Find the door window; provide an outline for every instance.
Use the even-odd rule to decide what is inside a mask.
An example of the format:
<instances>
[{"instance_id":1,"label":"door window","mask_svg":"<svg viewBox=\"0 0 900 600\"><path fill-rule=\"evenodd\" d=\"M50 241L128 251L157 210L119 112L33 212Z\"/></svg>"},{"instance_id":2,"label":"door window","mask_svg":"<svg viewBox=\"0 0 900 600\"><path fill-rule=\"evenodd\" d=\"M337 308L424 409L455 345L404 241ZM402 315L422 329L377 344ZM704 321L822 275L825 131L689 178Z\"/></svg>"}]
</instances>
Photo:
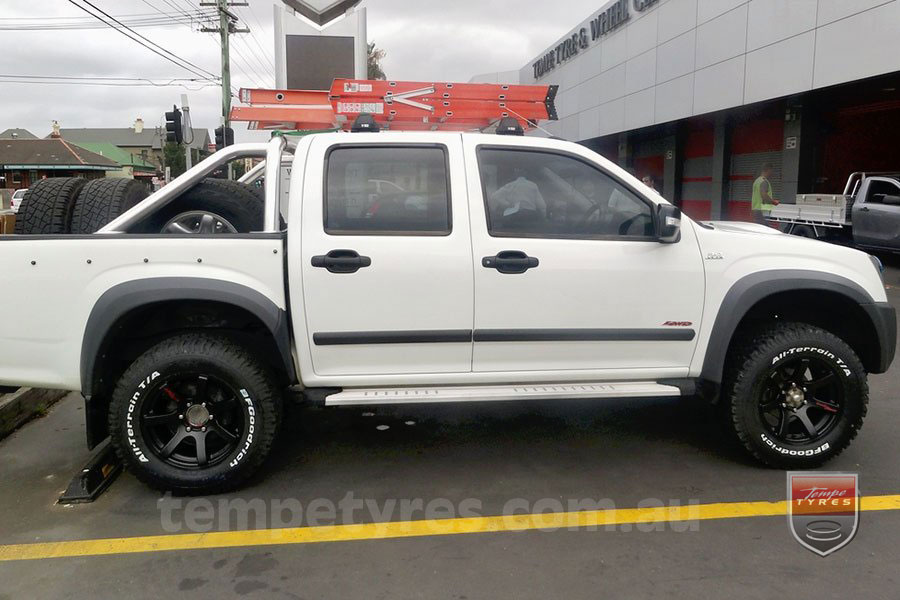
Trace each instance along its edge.
<instances>
[{"instance_id":1,"label":"door window","mask_svg":"<svg viewBox=\"0 0 900 600\"><path fill-rule=\"evenodd\" d=\"M521 149L479 148L478 157L490 235L496 237L531 237L605 239L651 239L654 235L654 227L650 204L607 174L583 160L570 155Z\"/></svg>"},{"instance_id":2,"label":"door window","mask_svg":"<svg viewBox=\"0 0 900 600\"><path fill-rule=\"evenodd\" d=\"M885 196L896 196L900 195L900 186L890 181L877 180L870 183L868 198L866 198L866 202L871 203L876 203L880 204L885 203ZM888 204L893 204L893 202L889 200Z\"/></svg>"},{"instance_id":3,"label":"door window","mask_svg":"<svg viewBox=\"0 0 900 600\"><path fill-rule=\"evenodd\" d=\"M445 235L451 232L450 198L446 154L442 147L357 147L348 146L334 148L327 156L325 202L325 229L328 234L361 235Z\"/></svg>"}]
</instances>

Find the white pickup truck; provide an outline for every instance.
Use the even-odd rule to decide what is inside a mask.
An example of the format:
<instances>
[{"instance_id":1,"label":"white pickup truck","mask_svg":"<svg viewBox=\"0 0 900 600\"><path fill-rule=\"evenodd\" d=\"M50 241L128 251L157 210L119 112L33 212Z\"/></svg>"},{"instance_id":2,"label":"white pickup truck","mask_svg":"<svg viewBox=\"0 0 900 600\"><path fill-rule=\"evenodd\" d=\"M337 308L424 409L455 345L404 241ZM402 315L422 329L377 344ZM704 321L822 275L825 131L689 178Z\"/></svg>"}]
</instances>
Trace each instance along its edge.
<instances>
[{"instance_id":1,"label":"white pickup truck","mask_svg":"<svg viewBox=\"0 0 900 600\"><path fill-rule=\"evenodd\" d=\"M753 457L778 468L810 468L841 452L857 433L867 410L867 373L884 373L895 356L896 314L888 303L877 260L860 251L791 236L754 224L694 222L616 165L574 142L510 135L426 132L338 133L228 146L143 201L126 184L49 180L33 187L21 205L22 235L0 236L0 270L10 294L0 295L0 314L16 315L0 328L0 385L77 389L85 397L89 446L110 436L119 456L141 480L158 487L200 494L234 487L260 467L280 430L283 391L291 387L326 405L364 405L509 400L702 395L722 407L729 428ZM266 159L239 183L204 179L227 161L249 156Z\"/></svg>"}]
</instances>

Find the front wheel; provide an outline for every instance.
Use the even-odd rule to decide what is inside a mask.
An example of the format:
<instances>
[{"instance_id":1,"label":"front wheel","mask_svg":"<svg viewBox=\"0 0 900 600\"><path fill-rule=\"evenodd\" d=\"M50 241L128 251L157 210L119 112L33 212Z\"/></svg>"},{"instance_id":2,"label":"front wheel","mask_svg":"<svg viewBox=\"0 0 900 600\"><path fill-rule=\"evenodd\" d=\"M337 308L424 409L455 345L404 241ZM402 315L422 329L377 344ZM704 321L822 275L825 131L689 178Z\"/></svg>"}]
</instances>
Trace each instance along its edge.
<instances>
[{"instance_id":1,"label":"front wheel","mask_svg":"<svg viewBox=\"0 0 900 600\"><path fill-rule=\"evenodd\" d=\"M165 340L138 358L120 379L110 403L109 426L113 445L119 456L139 479L156 488L184 493L204 494L221 492L238 486L258 469L268 455L280 423L282 408L281 393L272 374L246 349L226 338L208 334L185 334Z\"/></svg>"},{"instance_id":2,"label":"front wheel","mask_svg":"<svg viewBox=\"0 0 900 600\"><path fill-rule=\"evenodd\" d=\"M753 335L746 336L728 359L723 394L729 424L744 447L757 459L770 466L787 469L802 469L816 467L843 451L857 434L867 411L868 389L865 369L854 352L843 340L824 330L804 323L778 323Z\"/></svg>"}]
</instances>

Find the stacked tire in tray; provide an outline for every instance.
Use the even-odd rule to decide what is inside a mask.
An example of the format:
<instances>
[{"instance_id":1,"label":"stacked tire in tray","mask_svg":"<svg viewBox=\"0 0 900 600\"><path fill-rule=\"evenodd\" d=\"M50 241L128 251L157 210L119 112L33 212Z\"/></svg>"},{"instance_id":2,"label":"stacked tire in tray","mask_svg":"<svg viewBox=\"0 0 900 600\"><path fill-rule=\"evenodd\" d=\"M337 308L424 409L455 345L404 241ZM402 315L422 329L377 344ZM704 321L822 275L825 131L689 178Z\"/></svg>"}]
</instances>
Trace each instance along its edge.
<instances>
[{"instance_id":1,"label":"stacked tire in tray","mask_svg":"<svg viewBox=\"0 0 900 600\"><path fill-rule=\"evenodd\" d=\"M15 222L15 233L53 235L94 233L147 197L149 193L145 186L136 180L121 178L104 178L89 180L78 178L48 178L40 181L31 187L23 199ZM130 233L184 233L183 229L172 229L168 226L183 215L198 214L210 214L232 225L235 232L244 233L261 230L263 218L263 200L257 189L239 182L216 179L206 179L162 207L132 229Z\"/></svg>"}]
</instances>

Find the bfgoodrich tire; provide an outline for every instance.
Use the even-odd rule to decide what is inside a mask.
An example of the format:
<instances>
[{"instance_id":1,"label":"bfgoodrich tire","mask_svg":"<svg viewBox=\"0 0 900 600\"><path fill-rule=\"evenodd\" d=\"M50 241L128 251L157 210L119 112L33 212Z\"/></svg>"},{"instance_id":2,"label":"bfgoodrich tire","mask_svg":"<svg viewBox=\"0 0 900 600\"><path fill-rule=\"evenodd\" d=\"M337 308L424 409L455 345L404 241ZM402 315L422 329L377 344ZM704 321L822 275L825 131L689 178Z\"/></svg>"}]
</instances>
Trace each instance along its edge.
<instances>
[{"instance_id":1,"label":"bfgoodrich tire","mask_svg":"<svg viewBox=\"0 0 900 600\"><path fill-rule=\"evenodd\" d=\"M82 178L48 178L38 182L30 188L24 197L16 217L14 234L64 234L69 233L76 197L87 181Z\"/></svg>"},{"instance_id":2,"label":"bfgoodrich tire","mask_svg":"<svg viewBox=\"0 0 900 600\"><path fill-rule=\"evenodd\" d=\"M155 488L190 494L218 493L238 486L256 471L268 456L282 417L282 396L272 374L244 348L226 338L207 334L185 334L165 340L138 358L119 380L110 404L109 427L113 446L127 467L142 481Z\"/></svg>"},{"instance_id":3,"label":"bfgoodrich tire","mask_svg":"<svg viewBox=\"0 0 900 600\"><path fill-rule=\"evenodd\" d=\"M804 469L818 466L842 452L857 434L867 412L868 392L866 373L858 357L845 342L827 331L806 324L785 322L773 325L745 338L728 358L723 393L728 422L739 440L750 454L767 465L785 469Z\"/></svg>"},{"instance_id":4,"label":"bfgoodrich tire","mask_svg":"<svg viewBox=\"0 0 900 600\"><path fill-rule=\"evenodd\" d=\"M149 192L144 185L135 180L123 178L104 178L91 181L84 186L77 197L72 218L71 233L76 234L90 234L97 231L148 196Z\"/></svg>"},{"instance_id":5,"label":"bfgoodrich tire","mask_svg":"<svg viewBox=\"0 0 900 600\"><path fill-rule=\"evenodd\" d=\"M264 215L264 202L256 192L248 185L234 181L209 178L199 183L156 213L139 226L140 231L146 233L199 234L247 233L262 230Z\"/></svg>"}]
</instances>

